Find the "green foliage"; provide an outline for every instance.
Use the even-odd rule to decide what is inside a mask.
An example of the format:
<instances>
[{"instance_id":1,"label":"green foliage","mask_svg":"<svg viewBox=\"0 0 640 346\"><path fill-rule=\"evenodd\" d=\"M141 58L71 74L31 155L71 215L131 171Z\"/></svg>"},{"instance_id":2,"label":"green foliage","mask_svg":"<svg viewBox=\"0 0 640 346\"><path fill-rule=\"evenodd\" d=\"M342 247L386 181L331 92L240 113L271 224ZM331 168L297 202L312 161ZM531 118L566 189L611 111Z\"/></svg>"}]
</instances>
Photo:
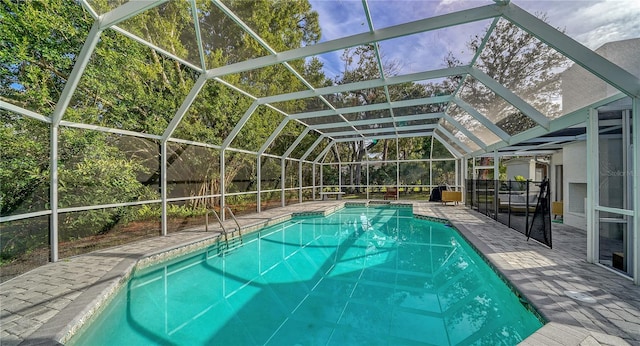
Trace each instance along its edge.
<instances>
[{"instance_id":1,"label":"green foliage","mask_svg":"<svg viewBox=\"0 0 640 346\"><path fill-rule=\"evenodd\" d=\"M515 181L521 182L526 181L526 177L525 179L522 175L517 175L513 177Z\"/></svg>"},{"instance_id":2,"label":"green foliage","mask_svg":"<svg viewBox=\"0 0 640 346\"><path fill-rule=\"evenodd\" d=\"M370 180L370 184L375 185L396 185L396 165L392 163L390 164L382 164L378 166L372 166L369 168Z\"/></svg>"},{"instance_id":3,"label":"green foliage","mask_svg":"<svg viewBox=\"0 0 640 346\"><path fill-rule=\"evenodd\" d=\"M146 204L137 208L135 212L129 213L123 221L126 222L146 220L160 220L162 213L161 205L157 204ZM168 204L167 209L168 218L177 218L182 219L203 216L207 213L207 208L194 207L187 205Z\"/></svg>"},{"instance_id":4,"label":"green foliage","mask_svg":"<svg viewBox=\"0 0 640 346\"><path fill-rule=\"evenodd\" d=\"M92 132L90 137L82 131L64 129L61 133L61 141L70 152L76 149L82 149L66 155L64 162L59 165L59 207L97 205L132 201L153 197L152 192L138 181L137 177L139 173L145 172L145 167L138 162L129 159L126 154L118 149L115 145L113 137L100 133Z\"/></svg>"},{"instance_id":5,"label":"green foliage","mask_svg":"<svg viewBox=\"0 0 640 346\"><path fill-rule=\"evenodd\" d=\"M79 53L91 26L91 18L74 0L20 1L3 0L0 4L0 16L2 23L0 29L0 99L44 115L51 115L73 65L75 56Z\"/></svg>"},{"instance_id":6,"label":"green foliage","mask_svg":"<svg viewBox=\"0 0 640 346\"><path fill-rule=\"evenodd\" d=\"M199 76L196 71L112 30L102 32L62 120L161 135ZM0 0L0 100L48 116L52 114L94 20L75 0L20 1ZM158 199L158 143L94 131L69 128L63 125L59 129L58 148L59 208ZM50 124L0 110L0 214L4 216L47 209L49 201ZM225 2L277 52L315 43L320 39L319 19L307 1L252 1ZM174 135L211 144L221 144L252 103L252 99L212 79L203 88ZM200 62L194 40L194 31L189 2L169 1L118 24L124 29L197 66ZM225 15L211 1L197 1L201 32L205 46L205 63L210 69L270 53ZM219 151L181 144L171 144L167 159L171 187L181 196L215 194L221 192ZM130 221L159 219L160 207L155 204L63 213L59 215L60 240L65 241L111 232ZM48 243L48 217L32 219L2 224L0 261L4 264ZM291 92L305 87L294 75L277 65L227 77L225 81L260 95ZM253 115L248 125L237 137L237 142L252 148L259 147L282 118L280 114L262 106ZM249 188L240 181L256 182L255 156L227 154L226 190ZM329 83L322 73L322 65L318 59L290 61L293 68L315 86L323 86ZM179 206L169 205L169 216L180 218L200 216L217 200L201 198ZM279 151L285 150L301 132L301 128L295 124L287 127L274 146ZM113 9L123 1L94 0L89 3L101 14ZM237 197L238 201L246 203L245 197Z\"/></svg>"},{"instance_id":7,"label":"green foliage","mask_svg":"<svg viewBox=\"0 0 640 346\"><path fill-rule=\"evenodd\" d=\"M4 216L19 213L36 211L45 209L49 198L48 184L49 176L49 130L46 124L10 113L0 109L0 161L0 214Z\"/></svg>"},{"instance_id":8,"label":"green foliage","mask_svg":"<svg viewBox=\"0 0 640 346\"><path fill-rule=\"evenodd\" d=\"M4 265L13 262L19 256L25 254L29 254L33 249L40 248L47 245L48 239L48 216L23 220L19 220L7 223L0 224L0 265Z\"/></svg>"}]
</instances>

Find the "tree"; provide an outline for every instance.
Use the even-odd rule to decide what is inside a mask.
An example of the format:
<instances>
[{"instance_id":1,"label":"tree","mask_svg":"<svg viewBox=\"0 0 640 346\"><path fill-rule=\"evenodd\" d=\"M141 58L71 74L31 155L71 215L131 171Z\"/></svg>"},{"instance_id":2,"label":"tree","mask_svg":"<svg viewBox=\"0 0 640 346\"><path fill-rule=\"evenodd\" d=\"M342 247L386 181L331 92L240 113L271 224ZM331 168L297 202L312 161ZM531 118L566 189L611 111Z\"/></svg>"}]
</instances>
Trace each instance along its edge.
<instances>
[{"instance_id":1,"label":"tree","mask_svg":"<svg viewBox=\"0 0 640 346\"><path fill-rule=\"evenodd\" d=\"M266 41L273 50L282 51L316 43L320 36L317 13L312 10L308 1L264 1L233 1L225 4L240 18ZM175 133L176 137L220 145L227 138L237 123L254 100L215 81L208 81L185 116ZM232 19L222 14L212 2L201 2L200 6L200 24L206 56L207 67L220 66L267 54L266 50L234 23ZM305 86L280 64L232 75L224 76L224 80L256 96L262 96L299 90ZM232 143L233 147L254 151L258 150L283 118L281 114L263 105L256 110ZM225 188L230 190L237 172L246 172L243 167L251 167L243 180L250 179L250 186L255 186L256 172L255 159L247 155L226 154ZM315 58L308 63L303 60L291 61L289 65L312 83L321 83L325 78L321 72L322 64ZM215 186L211 183L219 180L219 171L214 169L215 162L191 158L184 159L200 163L192 169L201 171L195 175L203 178L201 182L204 186ZM276 146L285 144L278 141ZM288 137L298 136L299 132ZM289 126L284 134L289 133ZM209 191L213 194L220 191Z\"/></svg>"},{"instance_id":2,"label":"tree","mask_svg":"<svg viewBox=\"0 0 640 346\"><path fill-rule=\"evenodd\" d=\"M399 138L397 150L395 140L384 139L372 142L362 141L356 141L339 145L341 158L354 162L361 162L366 152L378 159L383 160L429 158L430 144L429 137L419 137L415 138ZM343 52L342 59L345 65L343 74L336 80L336 84L344 84L373 79L380 77L377 57L373 44L352 49L348 49ZM391 101L400 101L446 95L453 93L456 88L456 83L449 79L438 82L416 83L412 82L389 86L387 90ZM367 88L369 89L356 90L332 96L331 100L341 107L347 107L378 103L387 101L387 97L383 88ZM438 120L402 121L403 116L441 112L445 110L446 103L397 108L393 110L396 121L396 129L401 132L403 126L434 123ZM369 172L375 176L394 177L391 182L387 178L375 180L385 184L395 184L395 168L384 167L384 165ZM385 118L389 118L389 110L382 110L362 112L354 116L349 120L355 120ZM401 66L395 61L388 61L383 59L384 76L392 76L398 74ZM360 185L361 164L349 165L350 184ZM382 124L372 124L367 127L371 129L382 128ZM429 143L428 150L424 150L425 143Z\"/></svg>"},{"instance_id":3,"label":"tree","mask_svg":"<svg viewBox=\"0 0 640 346\"><path fill-rule=\"evenodd\" d=\"M376 51L373 45L365 45L356 48L345 49L341 57L344 64L344 70L341 76L335 80L336 84L347 84L382 77L378 67ZM360 140L334 146L335 155L342 157L344 161L358 163L354 165L348 165L349 185L362 185L361 179L362 161L366 152L377 143ZM387 98L382 88L369 88L331 95L328 99L337 108L349 107L386 102ZM353 121L358 120L382 118L386 116L386 110L360 112L349 117ZM396 63L386 61L383 67L386 76L396 74ZM379 124L367 126L370 128L378 128ZM386 140L382 146L387 147Z\"/></svg>"},{"instance_id":4,"label":"tree","mask_svg":"<svg viewBox=\"0 0 640 346\"><path fill-rule=\"evenodd\" d=\"M507 20L501 18L480 54L476 67L519 96L549 118L557 117L560 113L560 104L553 101L559 99L560 85L560 72L567 67L568 61L564 56ZM538 124L496 95L480 82L468 76L459 96L463 99L468 101L479 111L490 119L506 132L511 135L519 133ZM468 49L475 53L479 50L483 37L475 36L467 44ZM445 61L447 66L461 65L460 61L450 52ZM542 20L546 19L546 15L539 15Z\"/></svg>"},{"instance_id":5,"label":"tree","mask_svg":"<svg viewBox=\"0 0 640 346\"><path fill-rule=\"evenodd\" d=\"M100 39L78 84L62 120L161 135L198 77L198 72L112 30L101 32ZM94 19L74 0L22 1L4 1L0 2L0 37L0 100L49 116L54 110ZM154 199L158 197L159 163L157 141L70 127L62 124L59 134L59 201L61 207L95 205ZM1 153L0 168L0 212L4 215L48 209L49 167L49 124L3 110L0 114ZM307 1L225 1L277 52L315 43L321 37L316 15ZM207 84L175 134L212 144L221 144L253 100L211 79ZM173 54L197 65L198 60L189 2L169 1L118 24L123 28ZM267 54L266 50L211 2L198 2L198 11L208 69ZM198 187L184 189L190 195L219 193L219 162L185 144L170 144L168 159L169 170L175 177L186 172L197 181ZM283 74L280 65L225 77L226 81L258 95L295 90L302 83L290 74ZM134 208L111 208L108 212L94 211L64 214L60 222L64 231L108 232L110 227ZM259 145L268 137L268 129L281 114L262 106L238 137L239 145ZM232 182L235 174L248 171L252 175L249 155L230 155L227 164L227 183ZM320 62L290 61L291 66L314 83L323 83ZM101 14L114 8L107 0L91 1ZM190 168L180 164L186 161L193 162ZM193 206L200 206L200 201L193 199Z\"/></svg>"}]
</instances>

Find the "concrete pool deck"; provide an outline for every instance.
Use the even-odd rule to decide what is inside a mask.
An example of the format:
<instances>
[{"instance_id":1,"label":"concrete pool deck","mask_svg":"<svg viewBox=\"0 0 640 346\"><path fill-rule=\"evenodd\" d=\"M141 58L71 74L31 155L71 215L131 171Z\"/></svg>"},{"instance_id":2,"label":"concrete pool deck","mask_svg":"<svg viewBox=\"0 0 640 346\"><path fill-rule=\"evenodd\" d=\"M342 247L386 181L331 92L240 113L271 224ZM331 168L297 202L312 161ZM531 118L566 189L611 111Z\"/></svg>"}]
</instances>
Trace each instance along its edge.
<instances>
[{"instance_id":1,"label":"concrete pool deck","mask_svg":"<svg viewBox=\"0 0 640 346\"><path fill-rule=\"evenodd\" d=\"M586 262L586 232L565 225L553 224L553 250L532 240L527 242L523 235L463 206L444 206L439 203L400 201L413 204L415 214L449 219L526 298L550 322L521 344L531 345L640 345L640 286L633 285L632 281L600 266ZM91 313L127 279L131 270L139 260L150 258L170 250L178 251L213 243L218 234L213 232L204 233L204 227L170 234L70 258L48 264L0 284L0 345L54 345L66 340L87 315ZM352 200L302 203L237 218L242 227L278 222L292 213L333 210ZM570 291L593 300L586 302L573 299L565 294ZM228 221L229 229L235 225Z\"/></svg>"}]
</instances>

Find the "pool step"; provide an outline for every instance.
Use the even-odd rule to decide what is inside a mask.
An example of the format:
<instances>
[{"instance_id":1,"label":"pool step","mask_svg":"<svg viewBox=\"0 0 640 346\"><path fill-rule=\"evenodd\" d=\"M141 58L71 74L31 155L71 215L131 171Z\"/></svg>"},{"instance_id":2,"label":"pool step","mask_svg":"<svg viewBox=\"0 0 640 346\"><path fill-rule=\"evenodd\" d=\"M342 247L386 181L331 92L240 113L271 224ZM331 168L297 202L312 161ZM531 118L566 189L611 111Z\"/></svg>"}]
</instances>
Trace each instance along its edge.
<instances>
[{"instance_id":1,"label":"pool step","mask_svg":"<svg viewBox=\"0 0 640 346\"><path fill-rule=\"evenodd\" d=\"M241 235L234 237L229 237L228 241L224 242L224 235L218 242L218 253L226 253L234 250L243 245L243 240Z\"/></svg>"}]
</instances>

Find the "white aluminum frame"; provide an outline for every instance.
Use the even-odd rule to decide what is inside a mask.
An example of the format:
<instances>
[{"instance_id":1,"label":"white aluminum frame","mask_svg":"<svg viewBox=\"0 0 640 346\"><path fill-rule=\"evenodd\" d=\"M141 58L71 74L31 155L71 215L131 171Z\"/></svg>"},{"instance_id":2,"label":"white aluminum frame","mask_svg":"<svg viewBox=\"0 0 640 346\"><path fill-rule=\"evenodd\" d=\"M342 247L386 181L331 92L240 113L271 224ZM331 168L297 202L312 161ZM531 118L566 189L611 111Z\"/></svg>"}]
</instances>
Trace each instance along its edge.
<instances>
[{"instance_id":1,"label":"white aluminum frame","mask_svg":"<svg viewBox=\"0 0 640 346\"><path fill-rule=\"evenodd\" d=\"M261 175L260 158L275 157L281 159L281 204L285 205L285 191L297 189L302 202L303 178L303 163L311 164L314 198L316 193L316 168L323 166L328 152L337 143L370 139L396 139L396 154L398 150L398 138L430 136L441 142L455 158L456 187L460 185L459 170L468 171L468 158L489 154L494 156L494 174L498 174L497 167L500 155L506 155L501 149L583 122L587 117L587 179L588 183L587 214L587 259L595 264L598 260L598 245L597 236L599 211L608 211L633 217L633 247L640 248L640 145L633 145L633 209L619 209L599 206L596 169L598 130L597 107L627 96L632 98L632 128L640 129L640 79L508 1L495 0L495 4L455 12L375 30L366 0L361 1L369 30L365 32L278 53L220 0L212 0L215 5L271 54L207 70L195 0L189 0L199 56L199 67L117 26L121 22L162 4L167 0L129 1L100 16L86 0L80 0L81 4L95 19L50 118L0 100L0 108L48 124L50 128L50 210L0 217L0 223L50 215L51 261L58 261L58 216L62 213L102 208L155 203L162 203L162 234L167 235L167 203L190 198L167 198L167 147L170 141L220 150L221 208L225 207L225 196L257 193L257 211L260 212ZM108 29L126 36L196 71L201 73L162 135L145 134L116 128L65 121L64 115L103 31ZM60 208L58 204L58 151L60 126L77 128L155 140L160 142L161 199L128 203ZM476 62L501 17L511 22L578 64L597 77L618 89L620 93L555 119L549 119L524 100L476 67ZM385 76L377 42L488 19L492 21L469 65L394 76ZM240 93L253 101L240 120L220 146L171 137L204 86L211 79ZM315 88L287 62L373 43L380 75L377 79L319 88ZM459 97L465 78L474 78L535 122L538 126L511 136ZM221 77L280 63L309 89L304 91L257 97L237 86L225 81ZM282 121L256 152L230 147L234 139L261 104L284 115ZM256 155L258 171L257 191L228 194L225 190L225 155L227 151ZM460 75L462 80L453 94L412 100L390 101L389 85L440 78ZM363 88L383 88L388 102L351 107L335 108L322 95L346 92ZM454 103L499 138L499 142L488 145L450 115L449 109ZM296 121L305 127L293 143L281 157L264 153L290 121ZM318 97L329 109L318 111L288 114L274 107L273 103L312 97ZM449 123L481 149L473 150L440 123L399 127L395 122L438 118ZM446 111L398 117L393 110L399 107L418 106L446 102ZM347 121L344 114L388 109L390 118ZM311 130L320 135L299 160L289 156ZM543 144L515 147L514 152L541 153L564 138L547 138ZM298 187L286 188L285 159L298 163ZM307 126L304 119L335 115L342 120L336 123ZM640 253L632 259L634 284L640 284ZM330 141L318 156L306 159L323 140ZM356 128L377 123L393 123L392 127L368 129ZM391 161L396 164L396 186L399 180L399 164L404 161L397 158ZM640 143L640 131L633 131L632 143ZM339 127L351 127L349 131L329 132L323 131ZM343 164L337 156L338 171ZM320 169L320 189L324 185ZM430 152L430 165L434 162Z\"/></svg>"}]
</instances>

